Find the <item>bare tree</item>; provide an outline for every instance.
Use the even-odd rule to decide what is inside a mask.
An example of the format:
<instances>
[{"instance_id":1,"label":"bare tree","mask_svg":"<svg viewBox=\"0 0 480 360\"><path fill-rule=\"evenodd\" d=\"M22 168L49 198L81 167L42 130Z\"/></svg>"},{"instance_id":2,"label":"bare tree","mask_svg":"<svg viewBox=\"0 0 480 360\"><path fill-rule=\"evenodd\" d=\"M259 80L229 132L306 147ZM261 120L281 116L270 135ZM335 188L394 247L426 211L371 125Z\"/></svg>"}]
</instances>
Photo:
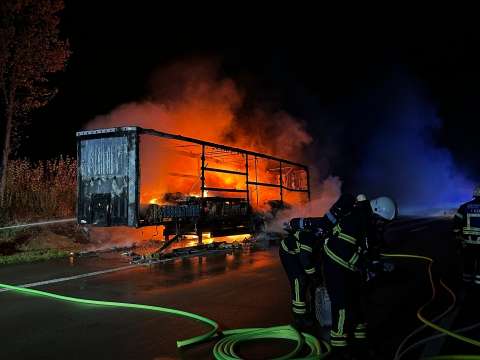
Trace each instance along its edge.
<instances>
[{"instance_id":1,"label":"bare tree","mask_svg":"<svg viewBox=\"0 0 480 360\"><path fill-rule=\"evenodd\" d=\"M63 70L70 54L67 42L60 39L59 34L59 13L64 7L63 0L1 0L0 5L0 118L0 124L4 125L5 134L1 167L0 192L0 208L3 204L3 200L5 195L6 177L11 150L13 130L19 126L19 120L33 109L43 106L55 95L56 91L48 83L47 75Z\"/></svg>"}]
</instances>

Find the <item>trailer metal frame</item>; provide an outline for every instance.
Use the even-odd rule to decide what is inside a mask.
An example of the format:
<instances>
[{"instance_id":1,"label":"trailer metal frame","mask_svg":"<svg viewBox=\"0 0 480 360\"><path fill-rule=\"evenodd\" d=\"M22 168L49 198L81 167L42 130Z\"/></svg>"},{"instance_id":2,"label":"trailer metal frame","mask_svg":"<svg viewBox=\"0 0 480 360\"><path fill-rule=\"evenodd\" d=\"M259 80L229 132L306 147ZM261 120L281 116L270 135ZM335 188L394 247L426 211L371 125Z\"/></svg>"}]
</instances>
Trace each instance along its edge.
<instances>
[{"instance_id":1,"label":"trailer metal frame","mask_svg":"<svg viewBox=\"0 0 480 360\"><path fill-rule=\"evenodd\" d=\"M97 197L99 209L103 206L109 206L109 195L104 199L87 189L97 183L107 182L117 187L123 186L121 194L123 198L116 207L126 207L127 217L122 219L125 211L120 211L121 215L95 223L100 226L125 225L138 227L142 226L139 213L140 183L140 173L141 169L139 149L140 135L147 135L201 145L200 157L201 161L200 193L203 200L206 191L229 193L244 193L246 201L250 206L250 197L249 186L278 188L280 200L283 204L285 192L298 192L306 194L308 202L311 199L309 166L262 153L188 137L135 126L129 126L82 131L77 132L78 178L77 209L78 223L93 223L92 219L87 219L86 212L95 210L95 205L87 204L85 200L92 202L93 198ZM245 162L244 171L233 170L210 166L206 164L206 148L211 148L242 156ZM245 188L241 189L210 187L206 184L206 172L231 174L245 177ZM257 161L263 159L278 163L278 169L279 179L278 183L271 183L258 181L257 174ZM284 170L287 165L305 171L306 181L306 188L293 188L284 185ZM123 159L121 153L117 155L120 162L129 164L122 167L116 164L117 175L111 168L111 164L104 164L113 161L112 157L116 156L114 151L126 151L128 156ZM254 161L255 180L249 178L249 160ZM90 140L98 141L93 145L94 149L90 151L87 144ZM120 174L124 177L123 185L118 185Z\"/></svg>"}]
</instances>

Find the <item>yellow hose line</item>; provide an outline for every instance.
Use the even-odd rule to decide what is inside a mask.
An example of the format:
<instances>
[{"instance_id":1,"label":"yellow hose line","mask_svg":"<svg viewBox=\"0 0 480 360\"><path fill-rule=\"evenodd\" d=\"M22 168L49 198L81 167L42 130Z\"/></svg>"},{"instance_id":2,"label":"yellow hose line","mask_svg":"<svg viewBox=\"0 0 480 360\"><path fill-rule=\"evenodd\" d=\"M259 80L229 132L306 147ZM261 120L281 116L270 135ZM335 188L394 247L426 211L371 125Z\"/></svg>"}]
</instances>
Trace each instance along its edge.
<instances>
[{"instance_id":1,"label":"yellow hose line","mask_svg":"<svg viewBox=\"0 0 480 360\"><path fill-rule=\"evenodd\" d=\"M428 320L422 315L422 311L430 304L435 296L435 287L431 270L431 266L434 261L433 259L425 256L408 254L381 254L381 256L393 258L403 258L420 259L429 262L428 272L431 285L432 285L432 292L433 296L429 301L418 309L417 314L417 318L426 325L436 330L461 341L468 343L475 346L480 347L480 341L457 334L447 329L441 327L435 324ZM450 289L441 281L442 286L443 286L453 295L453 291Z\"/></svg>"}]
</instances>

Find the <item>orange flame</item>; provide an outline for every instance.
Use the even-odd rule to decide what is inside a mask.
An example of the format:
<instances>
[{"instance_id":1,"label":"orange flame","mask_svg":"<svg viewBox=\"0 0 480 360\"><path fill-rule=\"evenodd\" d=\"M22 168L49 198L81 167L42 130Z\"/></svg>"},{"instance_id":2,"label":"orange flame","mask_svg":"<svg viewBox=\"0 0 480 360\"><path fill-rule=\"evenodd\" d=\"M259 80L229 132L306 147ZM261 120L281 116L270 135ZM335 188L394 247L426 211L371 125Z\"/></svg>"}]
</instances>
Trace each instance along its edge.
<instances>
[{"instance_id":1,"label":"orange flame","mask_svg":"<svg viewBox=\"0 0 480 360\"><path fill-rule=\"evenodd\" d=\"M242 106L243 95L232 80L228 79L219 80L215 66L206 62L198 62L194 64L177 64L157 74L153 82L152 101L122 105L109 114L97 117L89 126L90 128L136 125L246 149L269 154L301 162L303 147L311 142L311 138L305 130L303 123L282 112L272 114L257 108L247 116L238 116L238 111ZM179 193L188 196L201 196L201 146L176 141L143 136L141 140L141 202L145 204L162 204L170 201ZM205 183L207 187L231 189L249 191L251 204L259 208L265 207L268 200L280 200L279 189L244 185L247 177L240 175L205 171ZM205 161L206 167L218 168L241 172L245 172L245 158L238 154L233 154L223 150L207 148ZM272 183L279 183L278 171L272 171L278 164L249 157L249 181ZM246 192L223 192L205 191L204 196L246 197ZM303 198L297 193L284 192L284 200L293 204Z\"/></svg>"}]
</instances>

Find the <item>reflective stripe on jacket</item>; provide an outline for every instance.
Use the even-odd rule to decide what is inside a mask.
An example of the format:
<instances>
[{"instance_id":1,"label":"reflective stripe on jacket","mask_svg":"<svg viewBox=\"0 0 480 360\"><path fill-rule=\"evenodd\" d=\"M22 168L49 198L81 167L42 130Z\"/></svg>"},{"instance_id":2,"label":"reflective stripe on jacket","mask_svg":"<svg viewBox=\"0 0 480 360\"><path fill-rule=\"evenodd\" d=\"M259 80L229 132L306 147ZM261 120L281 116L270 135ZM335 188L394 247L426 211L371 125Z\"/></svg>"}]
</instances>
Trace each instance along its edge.
<instances>
[{"instance_id":1,"label":"reflective stripe on jacket","mask_svg":"<svg viewBox=\"0 0 480 360\"><path fill-rule=\"evenodd\" d=\"M475 199L460 206L460 207L454 216L454 226L453 231L461 240L465 244L480 245L480 198L475 198Z\"/></svg>"},{"instance_id":2,"label":"reflective stripe on jacket","mask_svg":"<svg viewBox=\"0 0 480 360\"><path fill-rule=\"evenodd\" d=\"M350 270L355 271L357 270L357 263L359 259L360 255L361 248L357 244L357 239L352 236L342 232L342 229L340 225L336 225L334 229L332 237L326 240L324 246L325 254L338 264ZM336 253L335 251L331 249L329 244L335 243L334 242L338 244L338 242L345 242L344 246L345 245L351 248L351 256L345 256L346 254L344 250L341 255L340 252Z\"/></svg>"}]
</instances>

